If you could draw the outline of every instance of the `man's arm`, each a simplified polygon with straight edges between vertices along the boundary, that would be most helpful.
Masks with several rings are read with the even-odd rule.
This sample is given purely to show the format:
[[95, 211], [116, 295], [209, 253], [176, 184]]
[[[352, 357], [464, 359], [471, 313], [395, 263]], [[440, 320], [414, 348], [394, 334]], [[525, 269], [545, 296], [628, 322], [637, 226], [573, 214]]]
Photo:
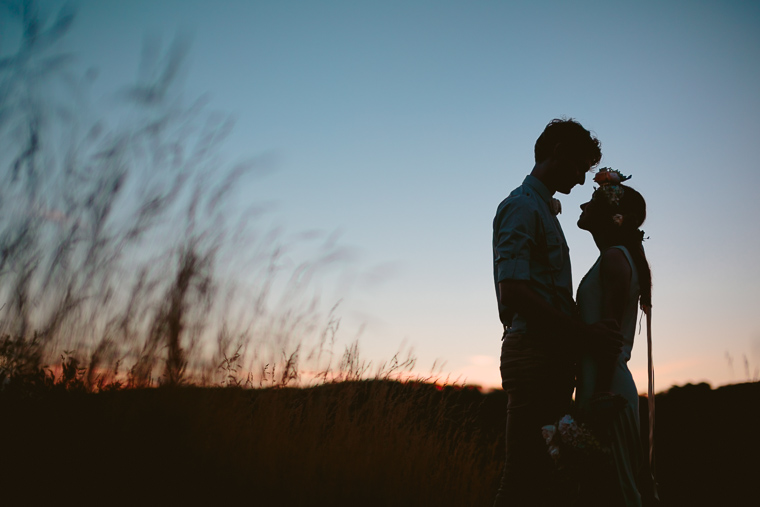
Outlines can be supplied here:
[[541, 323], [541, 327], [548, 331], [555, 333], [569, 333], [575, 336], [583, 330], [583, 324], [551, 305], [531, 288], [528, 281], [507, 279], [499, 282], [500, 301], [502, 305], [513, 309], [528, 322]]
[[510, 198], [508, 205], [501, 208], [495, 221], [495, 225], [498, 232], [494, 246], [498, 261], [498, 275], [499, 301], [501, 306], [519, 314], [535, 328], [539, 327], [552, 334], [577, 334], [581, 329], [581, 324], [553, 306], [530, 287], [531, 252], [538, 247], [536, 237], [540, 228], [541, 219], [535, 201], [523, 195]]
[[590, 325], [584, 323], [555, 308], [530, 288], [529, 282], [520, 280], [504, 280], [499, 283], [500, 300], [503, 305], [513, 308], [528, 321], [529, 326], [533, 323], [539, 323], [544, 330], [560, 335], [569, 335], [571, 339], [578, 340], [581, 347], [593, 348], [597, 353], [616, 357], [620, 354], [622, 343], [622, 336], [613, 323], [606, 320]]

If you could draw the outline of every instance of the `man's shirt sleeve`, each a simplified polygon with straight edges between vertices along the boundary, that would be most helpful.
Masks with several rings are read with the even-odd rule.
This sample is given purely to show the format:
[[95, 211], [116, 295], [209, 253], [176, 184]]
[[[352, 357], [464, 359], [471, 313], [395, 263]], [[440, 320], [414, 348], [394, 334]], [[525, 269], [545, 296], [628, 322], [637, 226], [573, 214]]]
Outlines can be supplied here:
[[534, 202], [525, 196], [515, 196], [507, 201], [497, 214], [494, 225], [495, 231], [495, 240], [494, 245], [497, 282], [508, 280], [531, 280], [530, 266], [531, 252], [535, 245], [535, 234], [537, 215]]

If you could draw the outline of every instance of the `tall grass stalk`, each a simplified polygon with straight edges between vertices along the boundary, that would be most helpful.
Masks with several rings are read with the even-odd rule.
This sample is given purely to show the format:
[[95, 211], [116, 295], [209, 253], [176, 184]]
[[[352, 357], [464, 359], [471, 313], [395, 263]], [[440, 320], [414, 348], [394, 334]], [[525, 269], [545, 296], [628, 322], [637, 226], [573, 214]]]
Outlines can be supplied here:
[[[0, 58], [0, 177], [5, 183], [0, 189], [0, 333], [6, 341], [0, 374], [5, 377], [44, 370], [64, 349], [85, 368], [84, 384], [93, 389], [113, 381], [132, 387], [185, 383], [216, 384], [229, 382], [229, 358], [234, 358], [235, 369], [248, 372], [260, 383], [289, 384], [299, 379], [298, 370], [308, 361], [312, 370], [330, 371], [322, 362], [320, 330], [335, 325], [335, 315], [325, 316], [317, 290], [309, 284], [320, 268], [342, 261], [343, 250], [328, 241], [318, 256], [287, 269], [292, 246], [277, 229], [267, 229], [259, 219], [263, 209], [259, 203], [244, 203], [238, 188], [257, 183], [253, 178], [271, 165], [266, 156], [230, 165], [220, 151], [234, 124], [230, 117], [208, 110], [208, 99], [183, 100], [181, 81], [190, 44], [187, 37], [177, 37], [168, 47], [146, 42], [137, 81], [114, 94], [117, 106], [106, 112], [90, 104], [88, 94], [95, 72], [78, 73], [72, 56], [58, 50], [76, 17], [69, 5], [47, 18], [34, 0], [4, 2], [0, 7], [21, 29], [16, 51]], [[226, 359], [227, 371], [219, 371]]]

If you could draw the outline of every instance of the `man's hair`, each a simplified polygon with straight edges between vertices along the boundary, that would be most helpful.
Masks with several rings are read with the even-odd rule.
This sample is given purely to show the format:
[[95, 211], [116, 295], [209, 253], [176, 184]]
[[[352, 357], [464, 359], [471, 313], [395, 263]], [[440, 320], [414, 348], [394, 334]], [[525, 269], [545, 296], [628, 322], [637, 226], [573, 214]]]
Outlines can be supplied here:
[[537, 163], [545, 160], [555, 154], [555, 146], [560, 145], [560, 156], [575, 161], [589, 162], [591, 168], [601, 161], [601, 143], [577, 121], [571, 118], [569, 119], [555, 119], [550, 122], [536, 141], [535, 148], [535, 159]]

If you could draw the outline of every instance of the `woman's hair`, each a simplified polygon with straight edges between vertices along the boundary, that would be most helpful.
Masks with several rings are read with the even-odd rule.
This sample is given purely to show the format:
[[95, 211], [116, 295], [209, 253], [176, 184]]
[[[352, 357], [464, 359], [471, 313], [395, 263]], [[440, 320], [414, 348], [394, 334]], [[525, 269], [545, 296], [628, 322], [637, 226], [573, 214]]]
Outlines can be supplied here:
[[644, 233], [640, 228], [646, 218], [646, 203], [642, 195], [634, 189], [626, 185], [620, 185], [624, 190], [621, 197], [616, 212], [622, 214], [624, 218], [621, 226], [622, 242], [631, 255], [638, 273], [641, 296], [640, 301], [642, 305], [651, 306], [652, 302], [651, 295], [652, 290], [651, 273], [650, 267], [643, 248]]
[[540, 162], [552, 156], [557, 145], [561, 146], [561, 156], [576, 161], [589, 162], [591, 167], [597, 165], [601, 159], [601, 143], [586, 129], [577, 120], [571, 119], [555, 119], [550, 122], [537, 140], [534, 147], [535, 161]]

